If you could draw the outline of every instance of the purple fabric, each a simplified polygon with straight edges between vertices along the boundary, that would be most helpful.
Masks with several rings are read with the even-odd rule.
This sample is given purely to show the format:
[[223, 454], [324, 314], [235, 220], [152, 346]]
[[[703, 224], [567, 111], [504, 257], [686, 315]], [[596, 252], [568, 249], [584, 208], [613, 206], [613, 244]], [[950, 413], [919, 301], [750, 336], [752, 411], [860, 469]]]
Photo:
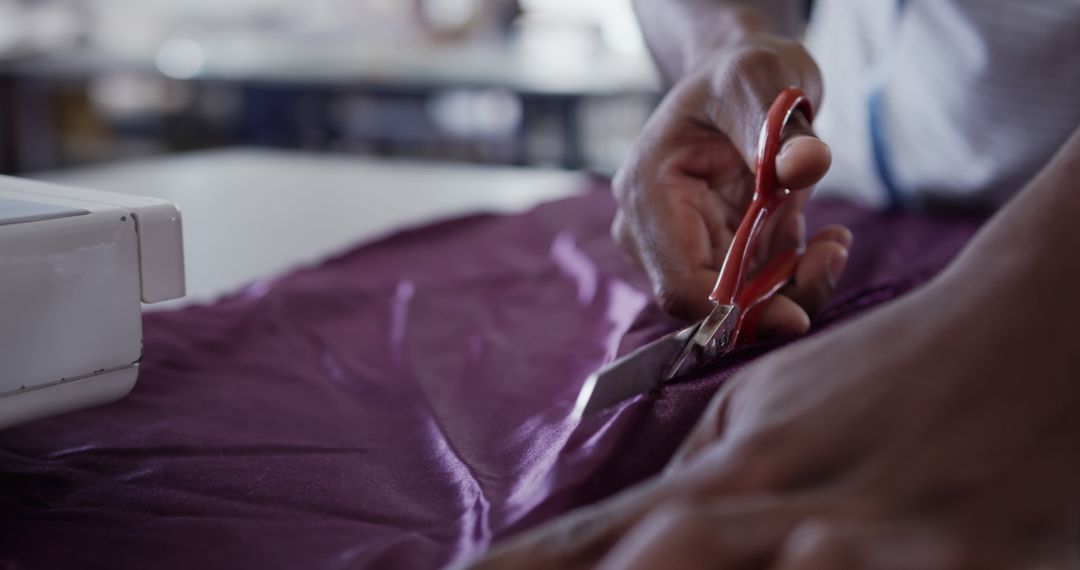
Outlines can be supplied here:
[[[644, 280], [619, 254], [607, 235], [614, 204], [602, 189], [514, 216], [472, 217], [408, 231], [314, 267], [260, 283], [216, 304], [145, 317], [145, 356], [140, 381], [131, 395], [119, 403], [0, 432], [0, 568], [424, 568], [470, 558], [500, 538], [607, 495], [658, 472], [721, 382], [742, 364], [772, 346], [752, 346], [731, 355], [702, 378], [639, 397], [578, 425], [567, 418], [583, 379], [603, 362], [676, 326], [652, 305]], [[845, 221], [858, 238], [839, 294], [815, 325], [818, 329], [909, 289], [945, 265], [978, 225], [976, 220], [873, 214], [837, 203], [812, 206], [811, 222]]]

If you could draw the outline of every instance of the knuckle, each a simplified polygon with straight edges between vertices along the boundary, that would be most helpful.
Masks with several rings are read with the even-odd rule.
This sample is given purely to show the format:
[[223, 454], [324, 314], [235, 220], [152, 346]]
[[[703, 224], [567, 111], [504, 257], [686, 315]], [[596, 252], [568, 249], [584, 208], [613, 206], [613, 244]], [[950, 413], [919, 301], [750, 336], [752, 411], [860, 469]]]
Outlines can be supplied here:
[[619, 245], [626, 249], [628, 235], [627, 226], [624, 215], [621, 211], [616, 213], [610, 228], [610, 234], [613, 241]]
[[611, 238], [621, 251], [633, 261], [640, 264], [640, 259], [638, 256], [638, 249], [634, 239], [633, 232], [624, 215], [621, 213], [617, 213], [610, 230]]
[[579, 564], [583, 561], [592, 559], [606, 550], [606, 546], [616, 540], [623, 521], [615, 512], [598, 505], [583, 510], [564, 518], [552, 526], [540, 537], [538, 547], [540, 551], [557, 553], [560, 564], [568, 566]]
[[854, 546], [838, 524], [833, 521], [820, 517], [813, 517], [799, 524], [791, 534], [785, 546], [786, 557], [793, 561], [803, 562], [811, 567], [852, 568], [857, 566], [857, 557]]
[[684, 291], [679, 287], [667, 281], [664, 281], [657, 284], [654, 290], [654, 294], [657, 304], [667, 313], [677, 316], [682, 316], [690, 313], [690, 304]]
[[828, 518], [819, 516], [813, 517], [803, 522], [793, 531], [798, 534], [802, 534], [801, 538], [812, 544], [821, 544], [825, 545], [842, 544], [846, 542], [841, 531], [840, 526], [837, 522]]
[[628, 208], [638, 207], [640, 203], [649, 193], [649, 185], [646, 178], [640, 170], [645, 167], [640, 160], [631, 160], [617, 171], [612, 181], [612, 193], [616, 201], [621, 207]]
[[692, 518], [694, 511], [691, 505], [683, 501], [676, 500], [663, 503], [653, 510], [648, 516], [664, 526], [675, 527], [686, 526], [688, 521]]
[[765, 430], [745, 437], [736, 446], [731, 455], [732, 464], [739, 477], [746, 485], [757, 488], [774, 489], [783, 487], [794, 475], [787, 465], [785, 451], [782, 446], [786, 437], [777, 430]]
[[762, 46], [753, 46], [736, 51], [731, 57], [729, 65], [734, 75], [742, 77], [777, 76], [786, 74], [786, 66], [780, 52], [770, 47]]
[[630, 190], [630, 181], [632, 178], [628, 167], [624, 166], [616, 172], [612, 182], [612, 192], [618, 204], [623, 204]]
[[772, 456], [781, 451], [783, 442], [790, 438], [790, 435], [783, 432], [783, 430], [775, 428], [765, 428], [757, 431], [745, 437], [742, 441], [740, 448], [746, 455], [753, 457], [765, 457]]
[[685, 501], [678, 500], [662, 504], [656, 508], [646, 517], [645, 524], [655, 529], [657, 533], [663, 536], [680, 536], [684, 537], [692, 534], [702, 527], [701, 521], [702, 516], [698, 510]]
[[641, 175], [632, 167], [624, 167], [616, 175], [612, 182], [612, 192], [617, 208], [617, 213], [623, 215], [625, 224], [628, 228], [631, 222], [644, 216], [648, 216], [650, 209], [650, 203], [658, 199], [655, 188]]
[[824, 517], [813, 517], [799, 524], [792, 533], [792, 540], [801, 548], [812, 550], [835, 550], [846, 546], [847, 542], [837, 523]]

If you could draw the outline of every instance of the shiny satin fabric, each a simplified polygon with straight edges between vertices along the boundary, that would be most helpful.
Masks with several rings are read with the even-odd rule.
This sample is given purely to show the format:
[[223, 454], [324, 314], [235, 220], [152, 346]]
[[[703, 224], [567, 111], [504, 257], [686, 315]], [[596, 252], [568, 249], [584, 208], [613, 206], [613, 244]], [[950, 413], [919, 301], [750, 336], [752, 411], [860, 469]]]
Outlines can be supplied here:
[[[614, 203], [604, 188], [583, 196], [545, 205], [520, 215], [470, 217], [404, 232], [319, 265], [252, 285], [215, 304], [147, 315], [141, 379], [131, 395], [118, 403], [0, 432], [0, 568], [430, 568], [473, 558], [501, 538], [616, 492], [659, 471], [721, 383], [744, 363], [776, 345], [762, 343], [732, 353], [700, 378], [645, 394], [576, 424], [569, 416], [584, 378], [603, 363], [676, 327], [651, 301], [646, 282], [608, 238]], [[946, 264], [977, 227], [977, 220], [874, 214], [833, 202], [811, 206], [811, 226], [840, 220], [853, 228], [857, 239], [840, 292], [814, 324], [816, 331], [918, 285]]]

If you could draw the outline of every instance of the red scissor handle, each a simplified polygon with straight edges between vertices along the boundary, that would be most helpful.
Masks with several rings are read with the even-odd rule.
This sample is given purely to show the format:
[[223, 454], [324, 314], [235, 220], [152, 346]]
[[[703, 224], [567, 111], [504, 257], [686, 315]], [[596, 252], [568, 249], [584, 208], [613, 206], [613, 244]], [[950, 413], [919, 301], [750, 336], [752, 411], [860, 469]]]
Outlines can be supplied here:
[[[776, 158], [781, 144], [783, 131], [796, 111], [802, 111], [808, 122], [813, 120], [812, 103], [799, 88], [789, 87], [779, 94], [769, 110], [759, 139], [754, 192], [751, 203], [734, 236], [722, 266], [718, 280], [709, 298], [720, 304], [734, 304], [746, 309], [739, 301], [747, 301], [740, 296], [759, 232], [769, 217], [789, 196], [789, 190], [777, 188]], [[792, 258], [776, 266], [768, 265], [758, 274], [751, 289], [768, 291], [765, 297], [769, 296], [778, 285], [792, 276], [798, 253], [791, 252]], [[764, 299], [755, 298], [752, 304]], [[787, 273], [776, 271], [783, 268]]]
[[741, 309], [732, 340], [732, 345], [741, 345], [752, 343], [755, 339], [761, 317], [767, 305], [764, 301], [768, 299], [793, 277], [801, 255], [800, 250], [792, 249], [777, 255], [744, 286], [737, 297], [736, 303]]
[[792, 278], [801, 255], [801, 251], [791, 250], [774, 257], [747, 284], [745, 280], [759, 233], [770, 215], [789, 197], [790, 190], [777, 188], [776, 160], [782, 140], [783, 131], [796, 111], [801, 111], [810, 123], [813, 118], [813, 107], [807, 96], [799, 88], [789, 87], [778, 96], [768, 111], [760, 136], [755, 171], [755, 187], [752, 201], [736, 232], [721, 268], [719, 278], [709, 298], [720, 304], [736, 305], [740, 308], [730, 344], [752, 342], [767, 300]]

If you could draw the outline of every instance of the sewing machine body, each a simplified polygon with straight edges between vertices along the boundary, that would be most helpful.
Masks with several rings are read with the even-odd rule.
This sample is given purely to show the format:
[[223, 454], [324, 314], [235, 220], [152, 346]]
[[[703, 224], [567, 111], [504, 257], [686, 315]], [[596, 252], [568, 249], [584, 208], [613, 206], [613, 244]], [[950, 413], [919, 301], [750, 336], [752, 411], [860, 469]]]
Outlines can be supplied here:
[[180, 217], [177, 208], [166, 201], [55, 185], [0, 176], [0, 428], [64, 412], [110, 402], [125, 396], [135, 384], [142, 349], [141, 304], [179, 297], [185, 293]]

